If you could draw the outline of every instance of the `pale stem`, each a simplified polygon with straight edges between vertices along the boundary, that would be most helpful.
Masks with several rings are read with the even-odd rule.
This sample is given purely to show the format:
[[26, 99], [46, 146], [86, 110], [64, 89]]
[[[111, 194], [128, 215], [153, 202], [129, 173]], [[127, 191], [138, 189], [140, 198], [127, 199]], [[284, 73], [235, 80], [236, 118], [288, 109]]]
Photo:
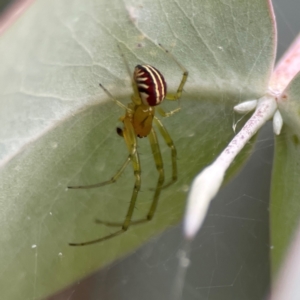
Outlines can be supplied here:
[[18, 20], [28, 7], [36, 1], [32, 0], [17, 0], [12, 2], [11, 2], [1, 15], [0, 22], [0, 35], [2, 35], [14, 22]]
[[276, 100], [271, 96], [265, 96], [258, 100], [258, 104], [255, 111], [251, 117], [246, 123], [239, 133], [238, 133], [224, 150], [215, 161], [214, 164], [222, 165], [225, 172], [229, 166], [237, 155], [254, 135], [266, 122], [268, 120], [272, 118], [277, 108]]
[[269, 85], [269, 89], [275, 94], [281, 94], [294, 77], [299, 71], [300, 61], [300, 36], [299, 34], [292, 44], [281, 59], [277, 64], [275, 69], [271, 77]]
[[210, 203], [218, 191], [222, 183], [226, 171], [232, 162], [248, 142], [255, 134], [274, 114], [277, 108], [277, 104], [275, 98], [269, 95], [258, 100], [258, 104], [254, 113], [241, 130], [233, 139], [225, 149], [210, 166], [206, 167], [193, 181], [188, 198], [188, 202], [184, 222], [184, 233], [187, 238], [192, 239], [200, 228], [204, 220]]

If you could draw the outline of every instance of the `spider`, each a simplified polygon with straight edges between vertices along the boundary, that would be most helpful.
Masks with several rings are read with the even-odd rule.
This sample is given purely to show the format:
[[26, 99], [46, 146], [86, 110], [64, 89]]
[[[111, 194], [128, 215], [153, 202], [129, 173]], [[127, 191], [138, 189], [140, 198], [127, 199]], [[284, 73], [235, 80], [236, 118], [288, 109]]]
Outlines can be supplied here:
[[[96, 223], [114, 227], [122, 227], [114, 233], [97, 239], [80, 243], [69, 243], [70, 246], [83, 246], [98, 243], [110, 239], [119, 235], [126, 231], [130, 225], [134, 225], [144, 223], [152, 219], [156, 210], [161, 190], [173, 184], [177, 179], [177, 166], [176, 157], [177, 155], [175, 146], [170, 135], [160, 120], [155, 115], [155, 109], [164, 117], [170, 116], [181, 110], [180, 103], [176, 109], [166, 112], [161, 108], [157, 106], [165, 99], [173, 101], [178, 100], [179, 102], [185, 84], [188, 77], [188, 72], [169, 51], [160, 44], [159, 45], [171, 58], [179, 67], [183, 72], [181, 81], [179, 85], [176, 93], [172, 94], [167, 93], [167, 86], [163, 76], [157, 69], [149, 65], [137, 65], [134, 70], [131, 80], [133, 91], [131, 98], [131, 102], [126, 106], [119, 101], [101, 84], [100, 86], [110, 99], [125, 110], [125, 115], [119, 119], [123, 124], [123, 128], [116, 128], [117, 134], [124, 138], [129, 154], [126, 160], [120, 168], [111, 179], [100, 183], [84, 186], [69, 186], [68, 189], [87, 189], [99, 187], [116, 182], [131, 161], [135, 178], [135, 182], [130, 202], [125, 219], [122, 223], [118, 222], [110, 222], [102, 221], [97, 219]], [[137, 149], [137, 138], [142, 138], [147, 136], [149, 139], [158, 175], [158, 179], [151, 206], [146, 217], [138, 220], [132, 220], [132, 216], [137, 198], [141, 185], [141, 167], [139, 155]], [[165, 176], [162, 157], [156, 133], [153, 127], [153, 121], [171, 151], [172, 163], [172, 178], [169, 183], [164, 185]], [[127, 61], [119, 46], [118, 47], [129, 75], [130, 77], [130, 69]]]

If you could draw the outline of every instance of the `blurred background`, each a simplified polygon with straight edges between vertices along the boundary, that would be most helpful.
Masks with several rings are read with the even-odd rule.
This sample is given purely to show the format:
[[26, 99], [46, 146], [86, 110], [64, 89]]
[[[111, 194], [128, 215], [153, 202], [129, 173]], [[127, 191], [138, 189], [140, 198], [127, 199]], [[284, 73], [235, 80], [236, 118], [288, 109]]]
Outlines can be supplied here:
[[[272, 248], [269, 238], [269, 195], [274, 144], [271, 123], [263, 128], [259, 134], [253, 155], [238, 175], [222, 189], [211, 205], [204, 225], [191, 247], [191, 263], [188, 269], [184, 284], [183, 296], [184, 300], [204, 299], [209, 300], [240, 300], [265, 299], [269, 289], [270, 281], [270, 252]], [[170, 299], [170, 292], [174, 283], [178, 262], [177, 255], [183, 244], [181, 223], [156, 237], [127, 257], [117, 261], [111, 265], [84, 279], [58, 294], [48, 298], [48, 300], [77, 300], [81, 299], [130, 300], [141, 299], [145, 300], [164, 299]], [[300, 31], [300, 0], [273, 0], [277, 20], [278, 32], [278, 47], [277, 58], [280, 58]], [[0, 8], [4, 13], [12, 1], [0, 0]]]

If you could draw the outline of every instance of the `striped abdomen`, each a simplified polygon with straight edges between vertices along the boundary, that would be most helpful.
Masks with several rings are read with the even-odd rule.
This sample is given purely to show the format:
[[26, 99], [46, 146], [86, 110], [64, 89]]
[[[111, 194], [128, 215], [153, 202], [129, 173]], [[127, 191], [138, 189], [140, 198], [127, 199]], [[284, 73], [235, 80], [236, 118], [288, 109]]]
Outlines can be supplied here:
[[151, 106], [155, 106], [161, 103], [164, 99], [166, 95], [167, 89], [166, 83], [162, 74], [155, 68], [149, 65], [136, 65], [134, 72], [134, 79], [137, 84], [138, 90], [141, 98], [144, 104]]

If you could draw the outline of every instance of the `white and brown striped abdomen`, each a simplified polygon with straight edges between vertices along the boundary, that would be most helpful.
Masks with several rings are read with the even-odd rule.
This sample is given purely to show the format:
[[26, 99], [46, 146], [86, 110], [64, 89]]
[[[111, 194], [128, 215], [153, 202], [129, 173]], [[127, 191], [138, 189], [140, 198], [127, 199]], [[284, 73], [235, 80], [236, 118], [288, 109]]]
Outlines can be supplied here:
[[158, 105], [163, 101], [165, 97], [167, 92], [167, 88], [166, 83], [162, 74], [155, 68], [149, 65], [136, 65], [134, 72], [134, 79], [137, 85], [140, 96], [142, 100], [145, 105], [154, 106]]

